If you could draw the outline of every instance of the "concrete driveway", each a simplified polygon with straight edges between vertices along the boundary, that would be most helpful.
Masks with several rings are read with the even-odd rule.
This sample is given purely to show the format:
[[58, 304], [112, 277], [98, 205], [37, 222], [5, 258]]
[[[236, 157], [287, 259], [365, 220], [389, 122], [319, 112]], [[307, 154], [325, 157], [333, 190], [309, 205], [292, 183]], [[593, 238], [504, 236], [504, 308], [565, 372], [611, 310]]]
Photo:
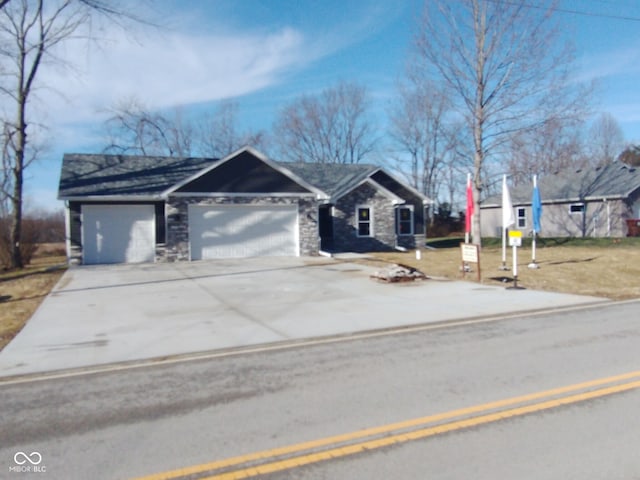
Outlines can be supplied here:
[[515, 291], [468, 282], [427, 280], [408, 284], [385, 284], [370, 279], [375, 268], [344, 260], [308, 258], [258, 258], [187, 263], [74, 267], [69, 269], [20, 334], [0, 353], [0, 377], [148, 359], [299, 339], [335, 335], [530, 310], [598, 302], [604, 299], [526, 290]]

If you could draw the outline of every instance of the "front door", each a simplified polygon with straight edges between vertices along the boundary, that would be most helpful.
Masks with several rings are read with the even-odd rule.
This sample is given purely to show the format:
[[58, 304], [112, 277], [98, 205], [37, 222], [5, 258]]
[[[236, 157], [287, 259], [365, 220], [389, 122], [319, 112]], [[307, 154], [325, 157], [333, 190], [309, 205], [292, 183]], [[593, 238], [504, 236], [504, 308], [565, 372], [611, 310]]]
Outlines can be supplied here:
[[321, 250], [330, 251], [333, 249], [333, 205], [321, 205], [319, 208], [319, 232], [321, 243]]

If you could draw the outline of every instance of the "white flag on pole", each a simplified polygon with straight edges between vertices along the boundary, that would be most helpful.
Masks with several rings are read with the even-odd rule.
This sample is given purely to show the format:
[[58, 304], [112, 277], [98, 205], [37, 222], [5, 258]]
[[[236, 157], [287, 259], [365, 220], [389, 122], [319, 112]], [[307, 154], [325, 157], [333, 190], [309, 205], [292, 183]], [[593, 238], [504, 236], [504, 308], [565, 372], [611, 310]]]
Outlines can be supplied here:
[[515, 225], [515, 218], [513, 206], [510, 194], [507, 186], [506, 175], [503, 175], [502, 196], [502, 225], [503, 229], [506, 229], [512, 225]]

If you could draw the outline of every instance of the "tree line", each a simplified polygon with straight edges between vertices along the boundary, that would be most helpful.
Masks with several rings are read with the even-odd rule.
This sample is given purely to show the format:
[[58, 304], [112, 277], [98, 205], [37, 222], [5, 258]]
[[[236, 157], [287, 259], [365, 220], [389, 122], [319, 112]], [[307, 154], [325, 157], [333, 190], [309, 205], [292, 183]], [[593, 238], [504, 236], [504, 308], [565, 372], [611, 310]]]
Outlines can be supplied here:
[[[105, 152], [122, 154], [223, 157], [245, 145], [252, 145], [275, 158], [289, 161], [347, 163], [383, 163], [404, 177], [414, 188], [451, 208], [464, 185], [467, 171], [472, 173], [475, 204], [495, 189], [497, 175], [508, 171], [513, 184], [528, 182], [533, 174], [543, 175], [560, 169], [607, 163], [616, 158], [625, 147], [623, 133], [613, 116], [603, 113], [594, 120], [591, 102], [595, 94], [593, 86], [574, 82], [575, 52], [561, 39], [552, 1], [542, 0], [430, 0], [425, 3], [407, 57], [405, 72], [400, 72], [395, 99], [387, 106], [383, 132], [372, 114], [372, 98], [364, 85], [344, 80], [317, 94], [305, 94], [282, 106], [270, 131], [244, 131], [239, 128], [239, 102], [225, 100], [207, 113], [194, 117], [178, 107], [171, 111], [156, 111], [135, 98], [122, 99], [111, 108], [104, 126]], [[0, 205], [8, 224], [11, 266], [22, 266], [20, 252], [24, 172], [40, 154], [38, 118], [32, 118], [28, 108], [43, 59], [53, 60], [52, 48], [80, 35], [92, 36], [86, 29], [97, 18], [111, 22], [157, 27], [118, 2], [97, 0], [47, 0], [21, 0], [0, 0], [0, 59], [2, 63], [0, 92], [12, 102], [16, 110], [2, 115], [2, 169]], [[480, 243], [480, 212], [476, 208], [473, 242]], [[637, 150], [629, 147], [620, 159], [637, 162]]]

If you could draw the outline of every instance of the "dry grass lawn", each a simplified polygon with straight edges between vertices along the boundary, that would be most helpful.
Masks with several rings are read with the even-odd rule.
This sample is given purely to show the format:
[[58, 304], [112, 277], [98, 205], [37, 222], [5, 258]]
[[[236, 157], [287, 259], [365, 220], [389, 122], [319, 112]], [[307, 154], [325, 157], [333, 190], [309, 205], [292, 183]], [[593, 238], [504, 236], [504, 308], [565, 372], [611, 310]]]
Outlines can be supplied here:
[[[565, 245], [538, 245], [536, 256], [539, 269], [529, 269], [528, 265], [531, 261], [531, 249], [528, 245], [518, 249], [518, 284], [526, 288], [540, 290], [596, 296], [619, 300], [634, 298], [640, 298], [640, 239], [624, 239], [620, 241], [607, 239], [589, 244], [580, 245], [580, 241], [573, 241]], [[372, 254], [377, 263], [380, 261], [405, 264], [417, 268], [430, 277], [444, 277], [450, 279], [462, 279], [461, 266], [461, 254], [459, 246], [446, 248], [426, 249], [421, 251], [422, 260], [417, 260], [414, 252], [403, 253], [399, 252], [380, 253]], [[501, 271], [502, 257], [500, 246], [492, 245], [482, 247], [480, 254], [481, 280], [483, 284], [500, 285], [505, 277], [511, 282], [513, 278], [512, 269], [512, 249], [507, 247], [507, 262], [508, 271]], [[474, 272], [466, 274], [465, 280], [477, 281], [476, 264], [469, 264]]]
[[61, 277], [65, 269], [60, 267], [66, 263], [66, 258], [62, 256], [45, 256], [35, 258], [30, 266], [18, 271], [0, 272], [0, 350], [14, 338]]

